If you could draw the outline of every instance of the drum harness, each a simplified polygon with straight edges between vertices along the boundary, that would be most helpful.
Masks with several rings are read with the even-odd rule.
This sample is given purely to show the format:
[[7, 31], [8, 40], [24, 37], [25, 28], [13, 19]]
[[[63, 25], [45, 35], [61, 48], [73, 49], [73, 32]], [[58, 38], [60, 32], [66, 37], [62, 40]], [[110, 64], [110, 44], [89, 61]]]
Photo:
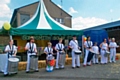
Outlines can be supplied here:
[[12, 49], [10, 46], [9, 44], [9, 47], [11, 51], [8, 52], [8, 59], [10, 54], [12, 57], [13, 53], [13, 48], [14, 48], [12, 44]]
[[34, 54], [33, 47], [34, 49], [34, 44], [33, 42], [31, 47], [31, 44], [29, 42], [30, 50], [31, 51], [27, 51], [32, 54], [33, 52]]
[[76, 43], [74, 39], [73, 41], [76, 45], [77, 44], [79, 50], [79, 48], [77, 41]]
[[90, 49], [91, 47], [91, 40], [89, 45], [88, 41], [87, 40], [87, 43], [88, 47], [86, 47]]

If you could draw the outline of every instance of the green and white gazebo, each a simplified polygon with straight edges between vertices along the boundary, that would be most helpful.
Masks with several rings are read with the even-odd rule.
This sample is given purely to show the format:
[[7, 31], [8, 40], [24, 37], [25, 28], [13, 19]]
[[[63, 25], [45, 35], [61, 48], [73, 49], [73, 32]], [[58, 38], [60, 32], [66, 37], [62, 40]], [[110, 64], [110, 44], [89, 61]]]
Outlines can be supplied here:
[[22, 25], [17, 28], [12, 28], [10, 31], [10, 35], [14, 36], [15, 35], [19, 36], [22, 35], [82, 35], [83, 32], [78, 30], [74, 30], [71, 28], [69, 28], [59, 23], [52, 18], [49, 14], [44, 4], [43, 0], [40, 0], [37, 10], [34, 16], [24, 24]]

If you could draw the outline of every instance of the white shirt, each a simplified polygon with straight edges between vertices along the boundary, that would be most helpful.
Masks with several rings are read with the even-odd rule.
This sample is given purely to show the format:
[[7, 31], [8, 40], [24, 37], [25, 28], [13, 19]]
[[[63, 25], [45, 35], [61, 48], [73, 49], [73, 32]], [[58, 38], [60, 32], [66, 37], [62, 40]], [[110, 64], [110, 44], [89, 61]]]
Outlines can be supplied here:
[[45, 47], [44, 52], [49, 53], [53, 53], [53, 49], [50, 47]]
[[14, 45], [10, 47], [8, 44], [5, 49], [5, 51], [9, 51], [7, 50], [13, 51], [13, 55], [15, 51], [16, 53], [17, 51], [17, 47]]
[[92, 41], [85, 41], [84, 43], [84, 47], [85, 45], [88, 49], [88, 47], [92, 47], [93, 45]]
[[118, 47], [116, 43], [117, 42], [110, 42], [109, 47], [115, 47], [110, 49], [116, 49], [114, 48]]
[[69, 44], [70, 47], [71, 45], [73, 51], [74, 50], [78, 50], [79, 45], [78, 47], [78, 41], [77, 40], [73, 41], [75, 40], [71, 40]]
[[56, 44], [55, 49], [57, 50], [61, 50], [59, 49], [63, 50], [64, 49], [64, 45], [61, 43], [57, 43], [59, 44]]
[[108, 44], [106, 43], [102, 43], [102, 45], [101, 49], [103, 49], [107, 50], [108, 46]]
[[92, 49], [95, 53], [99, 53], [99, 49], [98, 46], [93, 46]]
[[28, 48], [28, 51], [32, 51], [30, 49], [30, 45], [33, 52], [34, 50], [35, 52], [35, 48], [37, 51], [36, 46], [36, 45], [37, 44], [28, 42], [25, 47]]

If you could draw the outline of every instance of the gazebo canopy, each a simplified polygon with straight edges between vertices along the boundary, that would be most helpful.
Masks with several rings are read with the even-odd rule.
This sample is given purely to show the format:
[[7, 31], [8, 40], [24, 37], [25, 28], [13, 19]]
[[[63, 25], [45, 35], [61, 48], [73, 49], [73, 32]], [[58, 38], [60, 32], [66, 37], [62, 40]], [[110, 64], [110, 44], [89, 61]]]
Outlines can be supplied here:
[[47, 10], [44, 4], [43, 0], [40, 0], [37, 10], [34, 16], [24, 24], [20, 26], [17, 28], [12, 28], [10, 31], [10, 35], [82, 35], [83, 32], [78, 30], [74, 30], [63, 25], [59, 23], [52, 18], [47, 11]]

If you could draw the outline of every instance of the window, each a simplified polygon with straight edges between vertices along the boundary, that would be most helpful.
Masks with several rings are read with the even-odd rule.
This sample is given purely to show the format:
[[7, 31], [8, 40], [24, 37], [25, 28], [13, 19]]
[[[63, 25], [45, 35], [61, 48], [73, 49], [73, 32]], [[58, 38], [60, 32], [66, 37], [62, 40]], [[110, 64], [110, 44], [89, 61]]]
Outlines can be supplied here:
[[64, 19], [62, 18], [54, 18], [56, 21], [62, 24], [64, 23]]
[[28, 21], [30, 19], [30, 15], [28, 14], [20, 14], [20, 19], [21, 25]]

